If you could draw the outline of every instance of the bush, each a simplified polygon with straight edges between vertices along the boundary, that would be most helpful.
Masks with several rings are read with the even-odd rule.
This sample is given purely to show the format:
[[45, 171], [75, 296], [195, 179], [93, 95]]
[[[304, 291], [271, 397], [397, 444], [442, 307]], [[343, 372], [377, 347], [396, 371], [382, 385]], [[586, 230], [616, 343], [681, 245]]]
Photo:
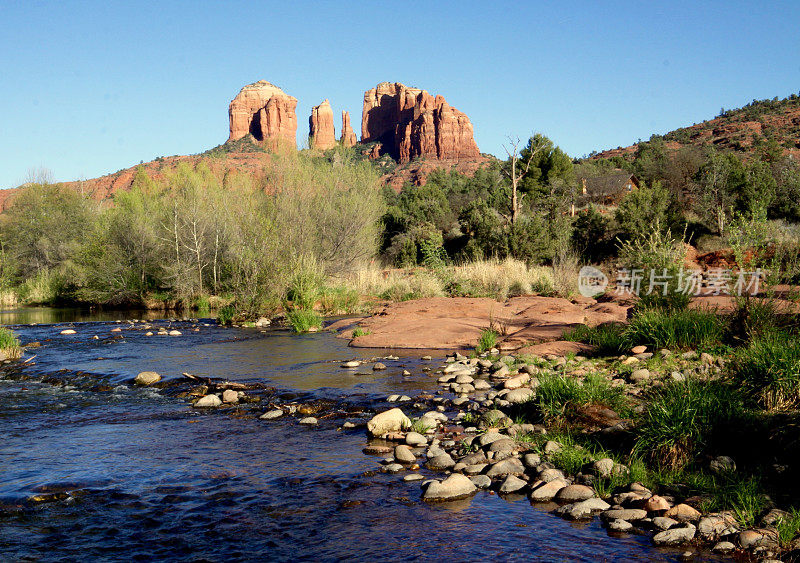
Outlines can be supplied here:
[[684, 382], [670, 383], [657, 392], [638, 422], [638, 435], [633, 454], [647, 458], [658, 467], [669, 469], [681, 469], [701, 452], [708, 450], [713, 443], [727, 440], [731, 430], [746, 417], [742, 399], [736, 390], [717, 382], [704, 383], [689, 379]]
[[308, 332], [311, 328], [321, 328], [322, 324], [322, 319], [314, 310], [300, 309], [295, 309], [286, 313], [287, 320], [294, 330], [295, 332], [300, 333]]
[[711, 312], [696, 310], [681, 310], [673, 311], [657, 309], [639, 311], [634, 315], [624, 332], [624, 338], [629, 348], [636, 345], [643, 345], [654, 348], [708, 348], [719, 344], [722, 340], [725, 330], [725, 325], [722, 318]]
[[745, 348], [738, 350], [734, 357], [731, 368], [732, 376], [758, 405], [769, 410], [787, 410], [800, 406], [800, 341], [796, 336], [774, 332], [755, 339]]

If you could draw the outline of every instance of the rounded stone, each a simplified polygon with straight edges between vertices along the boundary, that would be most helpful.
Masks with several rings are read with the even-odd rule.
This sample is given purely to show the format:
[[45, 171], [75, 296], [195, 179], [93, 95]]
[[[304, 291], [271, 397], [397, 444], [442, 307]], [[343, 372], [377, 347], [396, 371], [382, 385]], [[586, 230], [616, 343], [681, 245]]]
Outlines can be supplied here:
[[142, 371], [134, 378], [134, 384], [146, 386], [152, 385], [160, 381], [162, 377], [158, 373], [151, 371]]

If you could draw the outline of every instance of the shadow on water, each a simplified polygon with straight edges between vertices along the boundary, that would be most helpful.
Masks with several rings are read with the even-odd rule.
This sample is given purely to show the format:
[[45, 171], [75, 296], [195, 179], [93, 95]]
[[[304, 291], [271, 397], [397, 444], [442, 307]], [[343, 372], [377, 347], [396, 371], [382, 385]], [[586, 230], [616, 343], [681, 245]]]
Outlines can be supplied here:
[[[380, 353], [349, 349], [345, 342], [325, 334], [293, 336], [283, 331], [221, 328], [214, 325], [157, 321], [151, 326], [177, 328], [182, 336], [145, 336], [146, 330], [132, 323], [90, 322], [75, 325], [76, 335], [60, 335], [65, 325], [16, 326], [22, 341], [40, 343], [34, 364], [15, 379], [0, 377], [0, 425], [4, 439], [0, 454], [0, 559], [49, 561], [78, 559], [186, 561], [337, 560], [423, 560], [628, 561], [679, 560], [679, 551], [652, 549], [647, 538], [633, 535], [610, 539], [597, 521], [577, 526], [530, 505], [527, 499], [501, 498], [485, 491], [470, 500], [446, 505], [422, 504], [419, 483], [402, 482], [402, 476], [379, 473], [380, 457], [361, 454], [365, 441], [363, 428], [341, 429], [342, 419], [324, 419], [315, 427], [301, 427], [291, 415], [272, 422], [237, 415], [236, 407], [216, 412], [197, 412], [166, 389], [132, 388], [129, 380], [142, 369], [161, 372], [168, 382], [187, 372], [245, 382], [262, 382], [309, 399], [330, 399], [386, 409], [385, 395], [399, 392], [411, 394], [436, 388], [436, 376], [422, 372], [422, 363], [435, 368], [440, 362], [421, 362], [416, 355], [389, 361], [387, 371], [343, 370], [341, 360]], [[85, 379], [108, 382], [108, 392], [97, 393]], [[58, 386], [42, 381], [58, 374]], [[416, 375], [403, 377], [404, 368]]]

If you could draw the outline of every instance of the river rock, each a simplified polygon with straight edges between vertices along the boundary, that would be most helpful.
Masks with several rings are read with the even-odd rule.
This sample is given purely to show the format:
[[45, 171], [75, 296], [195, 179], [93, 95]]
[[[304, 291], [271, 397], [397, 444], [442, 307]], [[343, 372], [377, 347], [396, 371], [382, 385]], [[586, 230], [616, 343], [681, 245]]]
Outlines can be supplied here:
[[701, 537], [707, 541], [711, 541], [724, 536], [738, 532], [739, 530], [736, 520], [732, 513], [727, 512], [709, 514], [701, 518], [697, 526], [697, 530]]
[[520, 475], [524, 474], [525, 469], [521, 461], [517, 458], [508, 458], [492, 465], [486, 473], [487, 476], [492, 477], [500, 477], [508, 475]]
[[485, 449], [490, 452], [501, 453], [511, 453], [516, 449], [517, 445], [515, 441], [511, 439], [507, 438], [501, 438], [490, 443]]
[[416, 457], [408, 445], [397, 445], [394, 450], [394, 456], [397, 461], [401, 463], [413, 463], [416, 461]]
[[145, 386], [149, 386], [155, 384], [161, 380], [161, 376], [157, 373], [152, 371], [143, 371], [136, 376], [134, 380], [134, 384]]
[[72, 329], [65, 329], [61, 331], [60, 330], [60, 334], [65, 335], [72, 335], [76, 334], [76, 331]]
[[521, 374], [510, 378], [505, 381], [503, 385], [505, 389], [513, 390], [518, 389], [522, 387], [530, 381], [530, 374]]
[[559, 443], [555, 441], [549, 440], [545, 444], [543, 450], [545, 454], [549, 454], [557, 452], [561, 450], [563, 446]]
[[651, 375], [648, 369], [642, 368], [644, 369], [639, 369], [635, 370], [631, 373], [630, 378], [631, 382], [636, 383], [642, 383], [649, 380]]
[[612, 459], [608, 458], [603, 458], [594, 462], [593, 467], [598, 477], [605, 478], [611, 477], [614, 467], [615, 463]]
[[570, 502], [583, 501], [591, 498], [595, 496], [595, 492], [593, 488], [584, 485], [574, 484], [561, 489], [556, 496], [556, 500]]
[[374, 364], [372, 369], [375, 371], [387, 370], [387, 366], [380, 362], [378, 362]]
[[183, 334], [179, 331], [177, 330], [172, 330], [167, 333], [171, 336], [180, 336]]
[[690, 542], [694, 538], [696, 530], [693, 525], [689, 524], [687, 527], [673, 528], [658, 533], [653, 536], [653, 543], [656, 545], [678, 545]]
[[567, 487], [567, 482], [561, 479], [557, 479], [552, 481], [544, 483], [536, 487], [531, 491], [530, 496], [531, 500], [539, 502], [544, 502], [552, 500], [562, 488]]
[[647, 347], [643, 345], [639, 345], [634, 347], [630, 351], [633, 355], [645, 353], [647, 351]]
[[520, 388], [511, 390], [505, 395], [504, 399], [510, 403], [514, 404], [518, 404], [526, 402], [534, 397], [535, 393], [532, 389], [528, 388]]
[[348, 361], [341, 364], [341, 367], [344, 368], [350, 369], [359, 367], [362, 363], [359, 361], [354, 360], [352, 361]]
[[743, 549], [752, 549], [758, 547], [777, 547], [777, 536], [773, 530], [759, 529], [754, 529], [752, 530], [745, 530], [739, 533], [739, 543]]
[[602, 513], [600, 517], [604, 520], [610, 520], [619, 519], [629, 521], [636, 521], [641, 520], [647, 517], [647, 511], [640, 509], [611, 509]]
[[397, 473], [402, 471], [406, 468], [404, 466], [398, 463], [391, 463], [384, 466], [383, 471], [387, 473]]
[[367, 432], [373, 436], [380, 436], [390, 432], [395, 432], [400, 431], [407, 427], [411, 426], [411, 420], [398, 408], [394, 408], [376, 415], [367, 423]]
[[686, 504], [679, 504], [667, 510], [664, 516], [675, 519], [679, 522], [691, 522], [699, 520], [701, 515], [696, 509]]
[[654, 495], [645, 501], [643, 508], [649, 512], [659, 512], [669, 510], [670, 506], [669, 501], [658, 495]]
[[617, 519], [613, 519], [606, 523], [607, 528], [613, 531], [618, 532], [626, 532], [632, 529], [633, 525], [629, 522], [625, 520]]
[[223, 403], [229, 403], [233, 404], [239, 402], [239, 396], [238, 392], [230, 389], [223, 390], [222, 399]]
[[413, 431], [407, 433], [405, 439], [406, 444], [413, 447], [418, 447], [427, 445], [428, 441], [423, 435]]
[[426, 467], [432, 470], [438, 470], [440, 471], [450, 469], [455, 466], [455, 462], [450, 455], [446, 453], [442, 453], [431, 458], [427, 460]]
[[213, 394], [203, 396], [194, 403], [194, 407], [199, 408], [203, 408], [218, 407], [222, 405], [222, 401], [218, 396]]
[[541, 462], [541, 458], [539, 454], [533, 453], [528, 453], [523, 456], [523, 463], [527, 468], [532, 469], [537, 467]]
[[266, 412], [259, 417], [260, 419], [269, 420], [280, 418], [285, 413], [279, 409], [275, 409]]
[[488, 476], [484, 475], [475, 475], [468, 478], [475, 484], [475, 486], [480, 489], [487, 489], [491, 487], [492, 481]]
[[484, 447], [494, 442], [495, 441], [504, 439], [507, 437], [495, 431], [490, 431], [482, 435], [477, 438], [478, 444], [479, 446]]
[[653, 526], [660, 530], [667, 530], [678, 525], [677, 521], [671, 518], [657, 516], [652, 519]]
[[458, 473], [454, 473], [441, 482], [435, 480], [428, 486], [423, 495], [423, 500], [430, 502], [455, 500], [468, 497], [477, 491], [476, 485], [467, 477]]
[[518, 492], [525, 488], [528, 483], [514, 475], [508, 475], [501, 485], [499, 489], [500, 493], [508, 494]]
[[[577, 520], [591, 518], [592, 514], [610, 508], [609, 504], [601, 499], [595, 497], [570, 504], [565, 505], [557, 509], [556, 513], [566, 518], [573, 520]], [[558, 495], [555, 497], [558, 499]]]
[[735, 550], [736, 546], [731, 542], [727, 541], [719, 542], [713, 546], [712, 551], [716, 553], [729, 553]]
[[727, 456], [719, 456], [710, 461], [710, 470], [717, 475], [721, 475], [736, 472], [736, 464], [734, 460]]
[[565, 478], [563, 472], [555, 468], [549, 467], [544, 469], [539, 473], [538, 478], [544, 482], [548, 482], [556, 480], [564, 480]]

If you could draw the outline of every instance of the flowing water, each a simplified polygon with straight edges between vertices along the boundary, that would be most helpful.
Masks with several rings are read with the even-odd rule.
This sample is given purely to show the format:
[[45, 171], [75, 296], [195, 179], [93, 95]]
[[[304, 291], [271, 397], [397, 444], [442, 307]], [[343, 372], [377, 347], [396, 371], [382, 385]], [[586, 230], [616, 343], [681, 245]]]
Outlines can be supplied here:
[[[180, 329], [182, 336], [150, 336], [126, 323], [78, 311], [39, 310], [0, 314], [0, 320], [13, 325], [23, 343], [39, 342], [42, 347], [26, 350], [25, 358], [36, 356], [25, 368], [4, 368], [0, 382], [0, 560], [60, 561], [77, 559], [158, 561], [373, 560], [678, 561], [681, 551], [653, 549], [647, 536], [627, 535], [610, 537], [597, 521], [571, 524], [522, 498], [501, 498], [487, 491], [455, 504], [429, 505], [420, 501], [420, 485], [380, 471], [379, 458], [361, 453], [366, 441], [363, 428], [341, 430], [344, 420], [363, 421], [368, 415], [355, 412], [388, 408], [386, 395], [436, 389], [435, 377], [422, 373], [419, 354], [387, 362], [388, 371], [356, 373], [339, 368], [340, 361], [370, 353], [347, 348], [346, 342], [325, 333], [297, 336], [284, 331], [226, 328], [200, 323], [196, 333], [189, 322], [155, 321], [153, 325]], [[194, 410], [179, 396], [181, 372], [271, 386], [258, 410], [231, 407], [208, 412]], [[272, 401], [325, 402], [342, 415], [322, 419], [317, 427], [300, 426], [292, 415], [270, 422], [255, 417]], [[170, 384], [162, 389], [132, 387], [131, 378], [144, 369], [160, 372]], [[61, 336], [60, 331], [71, 326], [78, 334]], [[403, 368], [417, 375], [403, 378]]]

